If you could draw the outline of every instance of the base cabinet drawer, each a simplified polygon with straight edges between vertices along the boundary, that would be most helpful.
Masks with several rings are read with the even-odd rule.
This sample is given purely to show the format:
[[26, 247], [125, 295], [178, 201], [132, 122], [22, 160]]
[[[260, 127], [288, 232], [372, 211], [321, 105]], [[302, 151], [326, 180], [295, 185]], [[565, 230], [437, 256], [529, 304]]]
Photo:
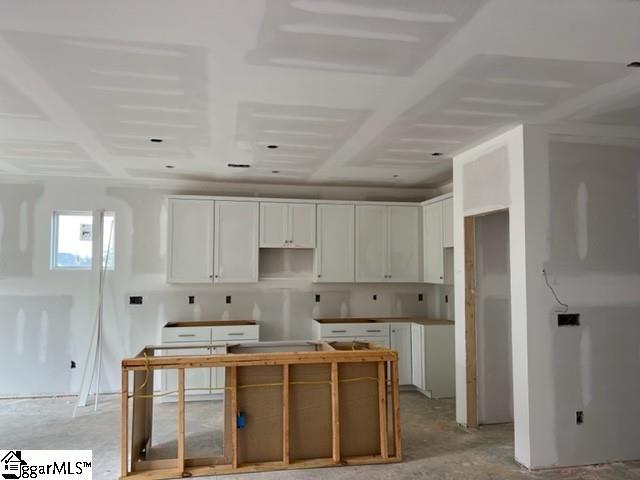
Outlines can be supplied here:
[[320, 338], [341, 337], [371, 337], [375, 336], [382, 337], [389, 337], [389, 328], [388, 324], [369, 323], [371, 324], [324, 324], [320, 325]]
[[242, 326], [227, 326], [213, 327], [211, 341], [214, 342], [219, 342], [238, 341], [242, 342], [247, 341], [258, 340], [259, 336], [259, 326], [255, 325], [244, 325]]
[[162, 333], [162, 342], [165, 343], [190, 342], [201, 343], [209, 343], [211, 340], [211, 327], [172, 327], [168, 328], [163, 328]]

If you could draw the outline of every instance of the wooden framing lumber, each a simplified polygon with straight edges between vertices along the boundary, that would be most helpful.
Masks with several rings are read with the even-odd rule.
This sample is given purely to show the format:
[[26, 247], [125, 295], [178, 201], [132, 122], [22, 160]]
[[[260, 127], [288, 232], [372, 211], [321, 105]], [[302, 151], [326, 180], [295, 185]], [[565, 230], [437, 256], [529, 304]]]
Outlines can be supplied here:
[[387, 411], [387, 391], [385, 375], [386, 377], [386, 367], [385, 362], [378, 362], [378, 385], [379, 407], [379, 415], [380, 447], [380, 451], [382, 458], [389, 458], [388, 449], [388, 434]]
[[465, 251], [465, 327], [466, 359], [466, 380], [467, 402], [467, 426], [472, 427], [478, 427], [477, 412], [477, 371], [476, 360], [477, 356], [476, 349], [476, 324], [475, 315], [476, 309], [475, 286], [475, 218], [471, 216], [464, 219]]
[[331, 406], [332, 426], [331, 430], [332, 434], [332, 461], [337, 464], [340, 462], [340, 430], [339, 397], [339, 391], [338, 362], [331, 362]]
[[[340, 465], [356, 465], [397, 462], [401, 460], [397, 353], [373, 344], [348, 345], [309, 342], [299, 351], [279, 351], [275, 348], [248, 353], [249, 344], [229, 347], [230, 353], [213, 355], [155, 356], [155, 350], [168, 350], [167, 346], [147, 346], [136, 357], [122, 360], [121, 431], [121, 478], [149, 480], [287, 469], [312, 468]], [[224, 456], [191, 458], [186, 457], [185, 410], [186, 371], [190, 368], [213, 368], [225, 366], [227, 379], [225, 389], [226, 406]], [[147, 459], [146, 448], [151, 448], [151, 431], [150, 416], [153, 410], [153, 374], [156, 369], [177, 369], [177, 453], [175, 458]], [[306, 450], [306, 456], [296, 457], [291, 449], [292, 407], [300, 411], [300, 403], [292, 399], [292, 388], [316, 388], [324, 383], [326, 392], [324, 412], [330, 435], [316, 446]], [[248, 391], [255, 400], [255, 388], [264, 388], [267, 393], [281, 388], [281, 415], [276, 428], [282, 429], [282, 444], [275, 452], [275, 457], [246, 456], [248, 446], [243, 439], [240, 446], [243, 453], [239, 456], [239, 440], [246, 437], [246, 431], [239, 435], [238, 428], [255, 428], [259, 410], [246, 404]], [[367, 392], [373, 422], [379, 423], [379, 453], [376, 440], [370, 447], [349, 453], [340, 444], [352, 445], [341, 438], [341, 415], [361, 414], [362, 406], [351, 407], [354, 392]], [[253, 370], [242, 370], [238, 368], [253, 367], [272, 369], [275, 365], [280, 368], [282, 373], [261, 382], [247, 373]], [[292, 378], [291, 365], [328, 372], [323, 376]], [[129, 429], [129, 398], [133, 398], [132, 417], [137, 419]], [[298, 437], [303, 426], [298, 412], [295, 425]], [[389, 425], [392, 425], [393, 452], [389, 451]], [[130, 370], [134, 373], [134, 389], [130, 390], [128, 384]], [[129, 435], [133, 437], [138, 451], [133, 453], [134, 441], [129, 446]], [[243, 410], [242, 425], [238, 419], [239, 409]], [[343, 367], [349, 373], [341, 380]], [[370, 382], [359, 387], [356, 382]], [[323, 364], [327, 367], [312, 367]], [[370, 455], [360, 454], [369, 451]]]

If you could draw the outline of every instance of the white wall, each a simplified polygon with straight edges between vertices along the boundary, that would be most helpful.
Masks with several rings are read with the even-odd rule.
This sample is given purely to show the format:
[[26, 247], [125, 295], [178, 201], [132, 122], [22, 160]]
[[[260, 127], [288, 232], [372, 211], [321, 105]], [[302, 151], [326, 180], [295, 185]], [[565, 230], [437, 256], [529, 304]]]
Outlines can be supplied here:
[[[284, 270], [296, 278], [262, 282], [256, 285], [198, 286], [168, 285], [165, 280], [166, 236], [166, 195], [171, 194], [247, 194], [251, 192], [270, 195], [349, 199], [390, 199], [425, 200], [429, 191], [325, 187], [291, 187], [289, 191], [281, 187], [231, 184], [210, 189], [156, 189], [92, 181], [51, 181], [31, 183], [0, 183], [0, 316], [3, 330], [0, 336], [0, 362], [7, 367], [0, 379], [0, 395], [25, 395], [75, 392], [79, 387], [81, 371], [95, 315], [91, 302], [95, 289], [90, 271], [50, 271], [49, 266], [51, 216], [53, 210], [89, 210], [103, 208], [116, 212], [116, 270], [108, 275], [105, 296], [105, 334], [103, 391], [117, 391], [119, 387], [119, 363], [122, 358], [135, 353], [146, 344], [160, 343], [160, 328], [166, 321], [222, 319], [255, 319], [260, 322], [262, 335], [265, 340], [311, 338], [311, 319], [315, 316], [363, 315], [427, 315], [452, 318], [452, 303], [444, 304], [445, 294], [453, 302], [451, 288], [419, 284], [399, 285], [311, 285], [311, 261], [302, 254], [272, 254], [261, 263], [264, 271], [281, 277]], [[129, 295], [143, 295], [144, 305], [128, 305]], [[196, 305], [188, 305], [188, 295], [196, 295]], [[314, 293], [321, 293], [321, 303], [314, 303]], [[232, 295], [232, 304], [225, 304], [226, 295]], [[70, 360], [77, 362], [77, 369], [70, 369]], [[418, 302], [418, 293], [424, 293], [424, 302]]]
[[513, 422], [513, 388], [511, 336], [511, 316], [509, 260], [509, 216], [507, 210], [476, 217], [475, 224], [475, 272], [476, 300], [477, 388], [478, 423], [484, 424]]
[[509, 211], [509, 239], [511, 314], [514, 422], [514, 447], [516, 461], [530, 467], [530, 434], [527, 325], [525, 244], [523, 127], [519, 126], [454, 157], [454, 226], [455, 312], [456, 374], [456, 418], [459, 424], [467, 425], [467, 397], [465, 315], [464, 217], [505, 210]]
[[[525, 127], [525, 163], [527, 242], [527, 309], [530, 361], [531, 419], [532, 466], [540, 467], [597, 463], [640, 458], [640, 416], [637, 411], [640, 400], [640, 180], [640, 146], [572, 131], [563, 132], [560, 128]], [[581, 313], [581, 326], [557, 328], [556, 312], [564, 309], [555, 302], [541, 275], [543, 267], [548, 273], [550, 282], [562, 301], [568, 304], [570, 312]], [[584, 410], [584, 423], [577, 426], [574, 415], [577, 410]]]
[[[454, 220], [455, 252], [457, 421], [466, 424], [466, 390], [464, 232], [464, 217], [504, 209], [509, 210], [509, 241], [514, 399], [514, 444], [516, 460], [530, 468], [588, 464], [640, 458], [640, 416], [636, 413], [640, 391], [640, 246], [640, 146], [629, 141], [598, 134], [597, 129], [589, 129], [588, 136], [581, 128], [529, 126], [518, 127], [454, 158]], [[571, 312], [581, 313], [580, 327], [557, 327], [557, 312], [562, 310], [543, 280], [542, 269], [548, 271], [550, 282]], [[576, 425], [577, 410], [584, 411], [584, 424]]]

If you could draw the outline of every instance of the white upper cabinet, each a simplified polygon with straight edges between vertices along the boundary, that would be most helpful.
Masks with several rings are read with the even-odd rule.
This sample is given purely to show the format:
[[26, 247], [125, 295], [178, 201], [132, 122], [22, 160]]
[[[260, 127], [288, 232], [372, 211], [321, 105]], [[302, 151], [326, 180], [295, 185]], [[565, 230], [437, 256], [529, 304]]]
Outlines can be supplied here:
[[211, 283], [213, 274], [214, 200], [176, 199], [168, 199], [168, 210], [169, 216], [168, 223], [167, 282], [172, 283]]
[[287, 239], [287, 226], [289, 221], [288, 212], [288, 205], [285, 203], [270, 203], [260, 202], [260, 248], [279, 248], [284, 247]]
[[252, 283], [258, 281], [258, 256], [259, 204], [255, 202], [233, 201], [215, 201], [215, 208], [214, 274], [214, 283]]
[[314, 248], [316, 244], [316, 204], [274, 202], [260, 202], [260, 248]]
[[428, 204], [423, 207], [423, 227], [424, 247], [423, 262], [424, 282], [431, 283], [444, 283], [443, 227], [443, 206], [441, 201], [436, 203]]
[[387, 246], [388, 242], [387, 207], [376, 205], [357, 205], [356, 210], [356, 282], [387, 282]]
[[356, 282], [418, 282], [420, 278], [420, 223], [419, 208], [414, 206], [403, 206], [365, 205], [356, 207]]
[[289, 246], [295, 248], [316, 248], [316, 204], [289, 204]]
[[420, 282], [420, 209], [412, 206], [391, 206], [387, 208], [388, 224], [388, 255], [387, 280], [393, 282]]
[[354, 282], [355, 254], [355, 205], [321, 204], [317, 207], [317, 243], [314, 256], [314, 265], [313, 282]]
[[448, 198], [442, 201], [442, 211], [443, 247], [446, 248], [453, 247], [453, 198]]

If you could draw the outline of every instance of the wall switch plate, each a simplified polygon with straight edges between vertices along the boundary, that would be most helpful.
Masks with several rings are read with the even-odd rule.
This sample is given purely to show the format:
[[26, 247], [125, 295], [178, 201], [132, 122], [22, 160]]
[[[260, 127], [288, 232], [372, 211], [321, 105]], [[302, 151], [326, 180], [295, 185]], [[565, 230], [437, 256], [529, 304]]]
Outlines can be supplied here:
[[142, 305], [143, 303], [143, 297], [141, 296], [130, 296], [129, 299], [129, 304], [132, 305]]
[[423, 295], [424, 294], [420, 293], [418, 295], [418, 301], [421, 302], [423, 301]]
[[583, 424], [584, 418], [583, 411], [576, 411], [576, 424], [581, 425], [579, 424]]
[[195, 296], [191, 295], [188, 298], [188, 303], [190, 304], [194, 304], [195, 302]]
[[558, 327], [567, 326], [580, 326], [580, 319], [579, 321], [580, 314], [576, 313], [559, 313], [557, 315]]
[[226, 304], [231, 304], [231, 296], [229, 295], [227, 296], [226, 297]]

